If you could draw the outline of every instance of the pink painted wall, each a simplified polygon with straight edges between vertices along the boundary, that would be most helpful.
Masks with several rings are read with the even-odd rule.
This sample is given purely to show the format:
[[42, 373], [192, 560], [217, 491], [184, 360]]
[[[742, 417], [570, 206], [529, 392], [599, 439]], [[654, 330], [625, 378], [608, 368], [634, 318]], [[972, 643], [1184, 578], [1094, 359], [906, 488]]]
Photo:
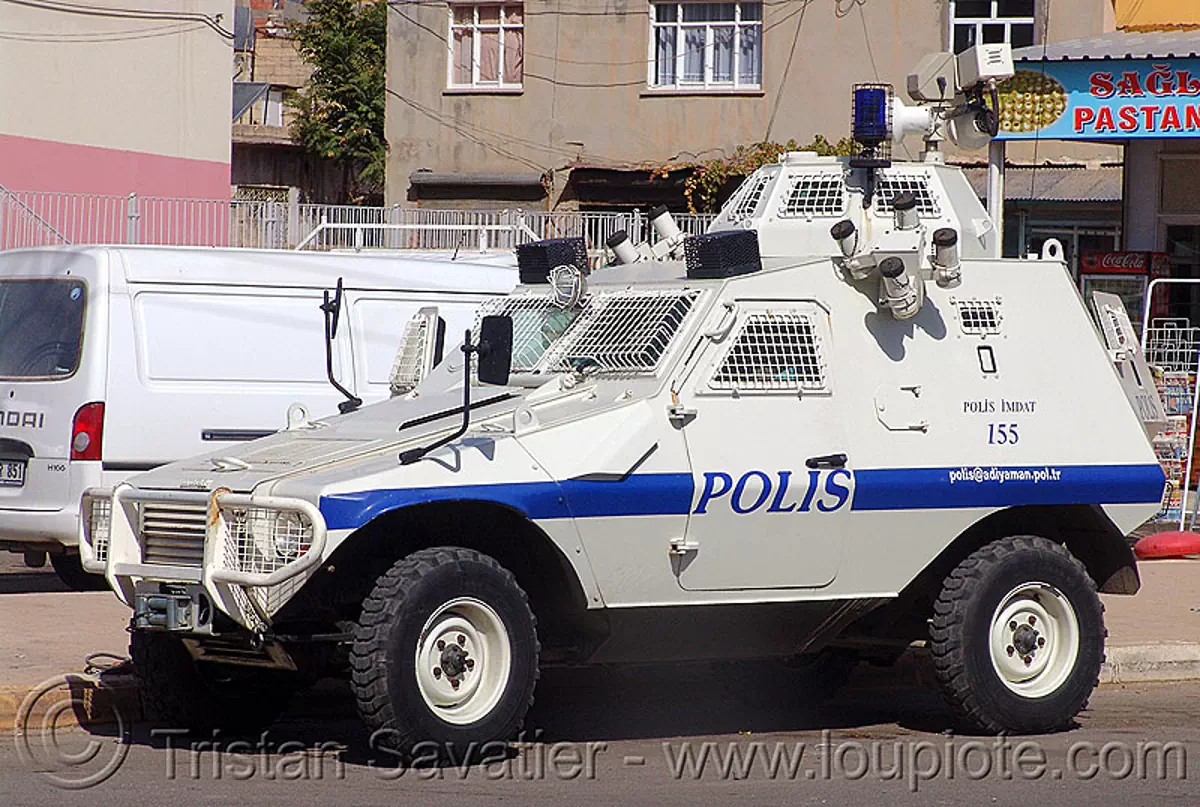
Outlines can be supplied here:
[[72, 144], [19, 136], [0, 134], [0, 183], [11, 190], [73, 193], [178, 197], [197, 199], [230, 199], [230, 165], [224, 162], [173, 157], [116, 149]]

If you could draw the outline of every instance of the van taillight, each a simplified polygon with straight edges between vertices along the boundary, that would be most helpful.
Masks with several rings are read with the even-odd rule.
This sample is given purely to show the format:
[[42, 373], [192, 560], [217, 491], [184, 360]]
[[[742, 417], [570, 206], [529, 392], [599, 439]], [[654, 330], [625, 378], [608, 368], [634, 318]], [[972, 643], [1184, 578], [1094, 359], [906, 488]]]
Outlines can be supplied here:
[[100, 460], [103, 430], [104, 402], [94, 402], [82, 406], [76, 413], [73, 420], [70, 459], [75, 460]]

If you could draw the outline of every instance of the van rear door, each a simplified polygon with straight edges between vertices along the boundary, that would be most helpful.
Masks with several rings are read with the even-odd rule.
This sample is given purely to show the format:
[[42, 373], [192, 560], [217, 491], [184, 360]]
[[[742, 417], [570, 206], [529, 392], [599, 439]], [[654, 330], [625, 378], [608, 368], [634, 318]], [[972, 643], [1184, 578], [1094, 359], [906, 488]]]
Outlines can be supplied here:
[[[103, 374], [96, 380], [84, 363], [84, 345], [88, 336], [89, 274], [95, 277], [95, 261], [88, 255], [32, 251], [7, 255], [0, 263], [0, 509], [50, 511], [60, 510], [72, 503], [70, 459], [73, 421], [77, 411], [86, 403], [102, 401]], [[94, 271], [72, 272], [82, 262]], [[102, 344], [92, 350], [103, 357]]]

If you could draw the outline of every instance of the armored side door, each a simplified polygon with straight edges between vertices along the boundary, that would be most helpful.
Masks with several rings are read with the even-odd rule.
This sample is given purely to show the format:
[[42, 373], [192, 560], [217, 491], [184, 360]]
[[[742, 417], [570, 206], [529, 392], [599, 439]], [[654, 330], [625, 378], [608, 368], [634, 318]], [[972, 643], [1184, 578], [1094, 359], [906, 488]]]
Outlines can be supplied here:
[[686, 442], [694, 483], [693, 503], [684, 541], [676, 540], [672, 552], [680, 586], [690, 590], [715, 590], [817, 587], [829, 584], [837, 574], [854, 487], [831, 362], [832, 337], [828, 312], [816, 301], [744, 300], [724, 304], [712, 315], [698, 361], [692, 362], [678, 391], [680, 400], [676, 415]]

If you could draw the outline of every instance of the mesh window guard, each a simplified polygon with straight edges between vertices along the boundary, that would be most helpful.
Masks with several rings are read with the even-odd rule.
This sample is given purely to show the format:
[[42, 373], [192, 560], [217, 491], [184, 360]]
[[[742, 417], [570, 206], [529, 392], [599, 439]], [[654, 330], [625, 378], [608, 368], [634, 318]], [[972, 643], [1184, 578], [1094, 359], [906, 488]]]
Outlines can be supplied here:
[[762, 173], [746, 181], [742, 189], [734, 198], [729, 213], [729, 220], [734, 221], [739, 221], [753, 216], [759, 206], [765, 189], [773, 177], [769, 174]]
[[999, 334], [1002, 317], [998, 307], [994, 302], [981, 300], [959, 300], [954, 303], [962, 330], [967, 334]]
[[940, 208], [934, 195], [930, 190], [927, 177], [915, 174], [882, 173], [877, 180], [876, 206], [879, 213], [892, 213], [892, 202], [901, 192], [911, 192], [916, 198], [918, 215], [922, 217], [940, 217]]
[[423, 317], [415, 317], [406, 324], [400, 347], [394, 361], [390, 377], [390, 390], [393, 395], [405, 394], [415, 388], [421, 381], [424, 368], [424, 358], [429, 332], [429, 320]]
[[834, 174], [803, 174], [791, 176], [788, 180], [790, 185], [780, 205], [779, 213], [781, 217], [825, 216], [836, 216], [845, 213], [845, 192], [842, 176]]
[[479, 308], [472, 333], [478, 333], [483, 315], [499, 315], [512, 317], [513, 322], [513, 339], [512, 372], [532, 372], [551, 345], [563, 335], [579, 314], [579, 310], [563, 310], [554, 305], [548, 294], [525, 294], [496, 299], [487, 302]]
[[656, 291], [627, 291], [593, 295], [569, 333], [548, 351], [543, 366], [551, 371], [584, 370], [590, 366], [609, 374], [646, 374], [655, 372], [671, 341], [693, 309], [700, 292], [674, 290]]
[[734, 342], [709, 384], [714, 389], [748, 391], [781, 391], [820, 390], [826, 388], [826, 368], [821, 343], [811, 315], [798, 312], [761, 312], [748, 315]]

